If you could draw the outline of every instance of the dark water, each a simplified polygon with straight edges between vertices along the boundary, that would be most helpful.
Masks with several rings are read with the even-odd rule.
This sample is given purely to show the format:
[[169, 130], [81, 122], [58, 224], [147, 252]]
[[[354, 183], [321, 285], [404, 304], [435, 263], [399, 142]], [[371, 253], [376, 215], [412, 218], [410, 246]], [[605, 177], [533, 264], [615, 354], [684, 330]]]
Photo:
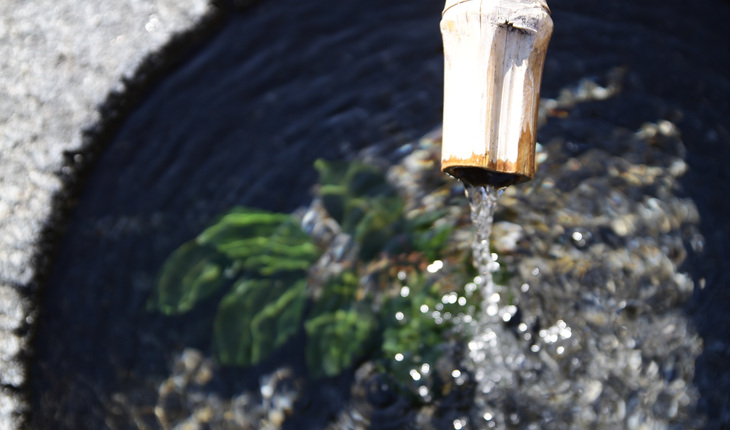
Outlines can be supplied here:
[[[149, 384], [150, 375], [165, 375], [173, 353], [186, 344], [208, 349], [203, 336], [181, 320], [170, 321], [143, 311], [158, 266], [176, 246], [198, 233], [215, 215], [237, 204], [288, 212], [311, 200], [309, 190], [316, 178], [312, 165], [316, 158], [342, 159], [370, 145], [391, 149], [416, 138], [440, 123], [442, 80], [441, 38], [437, 28], [443, 1], [264, 1], [243, 11], [230, 14], [205, 48], [154, 88], [124, 124], [102, 155], [82, 191], [44, 295], [32, 377], [32, 423], [35, 428], [127, 428], [136, 426], [124, 405], [156, 400]], [[719, 309], [729, 296], [723, 289], [729, 278], [719, 267], [728, 257], [726, 217], [730, 212], [725, 194], [730, 178], [722, 163], [730, 154], [726, 115], [730, 115], [727, 30], [703, 23], [706, 16], [730, 16], [729, 4], [717, 1], [700, 2], [689, 10], [683, 1], [551, 2], [555, 31], [546, 63], [543, 94], [554, 98], [561, 87], [587, 76], [602, 76], [615, 67], [627, 68], [622, 99], [579, 107], [569, 129], [551, 122], [542, 130], [539, 141], [558, 136], [577, 143], [576, 152], [591, 144], [580, 137], [607, 123], [633, 129], [662, 117], [679, 123], [689, 149], [687, 191], [701, 210], [707, 256], [694, 259], [690, 273], [708, 286], [697, 293], [691, 310], [707, 345], [715, 345], [698, 361], [697, 380], [702, 396], [700, 401], [717, 424], [728, 401], [722, 387], [713, 383], [720, 371], [726, 376], [728, 317]]]
[[[104, 416], [113, 416], [111, 394], [124, 391], [132, 397], [150, 394], [139, 386], [145, 374], [165, 373], [174, 348], [200, 337], [186, 330], [185, 322], [164, 320], [144, 312], [144, 304], [156, 270], [167, 255], [181, 243], [198, 233], [215, 215], [237, 204], [288, 212], [311, 200], [309, 189], [316, 179], [312, 162], [317, 158], [344, 159], [363, 147], [377, 144], [392, 148], [419, 137], [439, 123], [442, 85], [441, 43], [438, 28], [441, 6], [440, 1], [393, 3], [385, 1], [302, 2], [265, 2], [230, 17], [204, 50], [158, 85], [126, 122], [99, 161], [85, 186], [45, 294], [46, 307], [38, 339], [38, 358], [34, 386], [38, 413], [33, 418], [39, 428], [103, 428]], [[120, 416], [111, 420], [125, 427], [130, 419]]]

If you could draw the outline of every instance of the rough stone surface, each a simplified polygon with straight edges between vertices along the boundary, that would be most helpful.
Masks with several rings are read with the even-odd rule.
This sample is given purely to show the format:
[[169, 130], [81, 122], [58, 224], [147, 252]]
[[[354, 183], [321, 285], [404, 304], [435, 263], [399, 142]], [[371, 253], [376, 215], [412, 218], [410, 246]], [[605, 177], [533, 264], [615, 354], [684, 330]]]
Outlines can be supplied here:
[[205, 14], [209, 4], [204, 0], [161, 1], [135, 0], [118, 2], [76, 1], [35, 1], [9, 0], [0, 3], [0, 145], [0, 384], [6, 388], [0, 393], [0, 429], [17, 427], [17, 412], [23, 407], [19, 389], [27, 376], [17, 354], [26, 343], [28, 330], [22, 330], [28, 313], [27, 288], [36, 274], [32, 260], [39, 233], [50, 214], [52, 196], [62, 185], [56, 173], [61, 168], [64, 151], [78, 149], [82, 143], [84, 130], [98, 120], [98, 107], [112, 89], [123, 89], [123, 80], [131, 77], [143, 59], [169, 41], [174, 34], [191, 27]]

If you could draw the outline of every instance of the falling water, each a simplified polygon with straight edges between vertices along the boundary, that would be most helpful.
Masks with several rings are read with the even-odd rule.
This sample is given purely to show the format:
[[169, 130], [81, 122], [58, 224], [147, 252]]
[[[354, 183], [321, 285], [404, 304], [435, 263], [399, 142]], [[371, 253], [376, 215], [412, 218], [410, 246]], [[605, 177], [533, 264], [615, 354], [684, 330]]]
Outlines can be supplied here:
[[472, 248], [474, 264], [477, 269], [480, 280], [479, 284], [484, 297], [490, 297], [494, 292], [494, 287], [492, 277], [495, 263], [491, 255], [489, 247], [489, 242], [493, 221], [494, 213], [497, 207], [498, 196], [503, 192], [489, 185], [481, 186], [476, 186], [466, 183], [465, 188], [466, 194], [470, 204], [471, 210], [471, 218], [475, 230], [474, 239], [472, 243]]
[[503, 192], [491, 186], [473, 186], [465, 183], [465, 189], [471, 208], [471, 217], [474, 228], [474, 239], [472, 243], [473, 261], [478, 274], [474, 282], [479, 286], [483, 299], [480, 314], [474, 319], [472, 339], [469, 343], [469, 359], [467, 365], [471, 370], [477, 384], [477, 392], [475, 398], [476, 409], [481, 414], [476, 419], [471, 428], [481, 429], [504, 428], [504, 423], [510, 419], [504, 416], [497, 404], [503, 389], [513, 383], [514, 374], [509, 362], [514, 355], [506, 351], [512, 349], [513, 345], [506, 345], [510, 336], [504, 336], [502, 321], [506, 307], [500, 302], [501, 298], [498, 286], [494, 283], [492, 273], [500, 267], [489, 249], [489, 241], [494, 217], [499, 197]]

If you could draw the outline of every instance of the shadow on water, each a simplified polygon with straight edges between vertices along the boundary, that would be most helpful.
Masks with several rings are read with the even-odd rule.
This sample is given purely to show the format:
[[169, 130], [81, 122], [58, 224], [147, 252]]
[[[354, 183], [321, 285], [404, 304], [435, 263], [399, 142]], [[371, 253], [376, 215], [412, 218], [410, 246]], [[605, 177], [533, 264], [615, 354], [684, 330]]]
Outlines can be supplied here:
[[[149, 90], [114, 134], [100, 132], [90, 144], [91, 152], [104, 148], [80, 189], [69, 181], [73, 201], [78, 200], [43, 289], [31, 386], [32, 427], [37, 428], [104, 428], [157, 427], [152, 412], [130, 417], [130, 405], [155, 405], [160, 375], [166, 376], [174, 354], [186, 345], [209, 351], [210, 326], [191, 325], [186, 318], [163, 318], [143, 310], [157, 270], [170, 251], [202, 230], [214, 216], [237, 204], [289, 212], [308, 202], [316, 175], [311, 165], [316, 158], [343, 159], [368, 146], [392, 148], [421, 136], [440, 122], [442, 81], [441, 41], [438, 26], [443, 1], [393, 2], [384, 0], [331, 2], [282, 0], [260, 2], [242, 11], [227, 11], [211, 19], [207, 28], [214, 32], [199, 51], [189, 57]], [[702, 14], [730, 14], [727, 2], [707, 0], [689, 14], [681, 2], [585, 2], [551, 1], [556, 28], [545, 68], [544, 95], [554, 98], [565, 85], [619, 66], [628, 69], [621, 98], [578, 106], [572, 114], [583, 119], [564, 129], [559, 121], [550, 122], [540, 133], [541, 142], [556, 136], [588, 145], [585, 130], [609, 124], [635, 130], [644, 122], [664, 118], [678, 123], [689, 151], [685, 193], [700, 207], [706, 254], [687, 263], [699, 286], [704, 278], [707, 287], [696, 292], [689, 311], [705, 341], [706, 352], [698, 359], [696, 381], [711, 424], [720, 422], [728, 383], [712, 384], [727, 373], [727, 318], [720, 307], [726, 302], [728, 275], [719, 268], [727, 258], [727, 174], [718, 160], [727, 160], [729, 135], [722, 125], [730, 111], [724, 96], [730, 89], [721, 64], [709, 55], [723, 48], [722, 29], [704, 27]], [[231, 370], [223, 391], [232, 392], [276, 366], [245, 371]], [[298, 428], [321, 428], [336, 405], [316, 411]], [[349, 375], [332, 382], [333, 392], [346, 391]], [[110, 123], [118, 120], [112, 110], [104, 115]]]

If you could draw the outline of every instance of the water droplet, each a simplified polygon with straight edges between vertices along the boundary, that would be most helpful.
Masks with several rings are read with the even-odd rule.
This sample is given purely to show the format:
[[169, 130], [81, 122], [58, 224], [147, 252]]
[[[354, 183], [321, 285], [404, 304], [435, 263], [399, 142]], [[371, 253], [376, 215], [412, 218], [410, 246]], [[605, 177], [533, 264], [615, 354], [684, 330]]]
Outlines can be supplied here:
[[427, 267], [427, 271], [430, 273], [435, 273], [443, 268], [443, 262], [440, 260], [436, 260]]
[[399, 353], [396, 353], [394, 357], [395, 360], [399, 362], [403, 361], [404, 359], [404, 358], [403, 354]]
[[272, 397], [274, 393], [274, 387], [270, 384], [266, 384], [261, 386], [260, 391], [263, 398], [267, 398], [267, 399]]
[[415, 369], [411, 369], [409, 373], [411, 377], [414, 381], [419, 381], [421, 378], [421, 374]]
[[458, 295], [454, 292], [453, 292], [445, 294], [442, 298], [442, 302], [445, 304], [452, 304], [456, 303]]
[[465, 285], [465, 289], [466, 293], [470, 295], [476, 291], [477, 289], [477, 284], [472, 282]]
[[407, 286], [403, 286], [400, 291], [400, 296], [403, 297], [408, 297], [410, 293], [410, 288]]
[[404, 320], [405, 316], [403, 313], [404, 312], [397, 312], [395, 315], [396, 320], [400, 321]]
[[486, 311], [487, 315], [492, 316], [493, 316], [497, 315], [499, 308], [497, 304], [496, 304], [493, 303], [488, 306], [487, 305]]
[[458, 369], [454, 369], [451, 374], [453, 378], [459, 378], [461, 375], [461, 371]]

